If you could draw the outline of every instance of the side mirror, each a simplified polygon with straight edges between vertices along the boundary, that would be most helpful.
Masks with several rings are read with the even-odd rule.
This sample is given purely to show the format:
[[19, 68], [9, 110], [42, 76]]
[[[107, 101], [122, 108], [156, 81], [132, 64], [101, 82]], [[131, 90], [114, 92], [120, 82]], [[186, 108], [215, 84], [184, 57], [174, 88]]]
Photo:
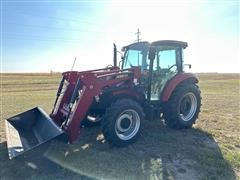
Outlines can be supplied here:
[[150, 60], [154, 60], [156, 55], [156, 48], [152, 46], [149, 48], [149, 52], [148, 57]]

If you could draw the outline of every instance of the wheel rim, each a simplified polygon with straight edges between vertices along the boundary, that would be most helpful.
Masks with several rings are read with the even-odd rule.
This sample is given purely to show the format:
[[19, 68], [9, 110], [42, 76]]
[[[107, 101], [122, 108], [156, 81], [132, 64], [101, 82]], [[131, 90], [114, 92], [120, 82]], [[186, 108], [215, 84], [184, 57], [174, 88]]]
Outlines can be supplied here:
[[115, 124], [115, 130], [116, 134], [120, 139], [125, 140], [129, 140], [134, 137], [137, 133], [139, 129], [140, 125], [140, 118], [138, 114], [135, 110], [129, 109], [124, 111], [123, 111], [118, 117]]
[[197, 106], [197, 99], [195, 95], [195, 94], [190, 92], [190, 93], [185, 94], [182, 98], [180, 104], [180, 117], [181, 117], [183, 121], [188, 121], [192, 119], [196, 112]]

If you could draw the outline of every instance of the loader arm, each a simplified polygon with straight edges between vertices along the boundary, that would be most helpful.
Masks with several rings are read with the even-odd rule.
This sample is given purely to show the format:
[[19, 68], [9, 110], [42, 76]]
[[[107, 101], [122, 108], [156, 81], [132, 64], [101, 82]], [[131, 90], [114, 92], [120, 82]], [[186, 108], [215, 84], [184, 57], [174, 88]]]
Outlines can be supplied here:
[[[109, 68], [97, 70], [82, 72], [75, 72], [77, 71], [67, 72], [63, 73], [63, 77], [68, 83], [66, 90], [63, 95], [60, 101], [59, 106], [55, 109], [53, 114], [50, 115], [54, 122], [64, 129], [67, 133], [69, 140], [71, 143], [76, 140], [80, 132], [80, 125], [89, 110], [94, 98], [95, 97], [101, 95], [102, 91], [105, 87], [112, 87], [120, 84], [124, 82], [125, 86], [127, 84], [132, 89], [132, 84], [134, 78], [137, 78], [140, 73], [140, 68], [134, 68], [121, 70], [115, 67], [116, 68]], [[77, 90], [77, 95], [73, 93]], [[78, 87], [78, 82], [81, 84]], [[71, 98], [73, 100], [71, 103]]]

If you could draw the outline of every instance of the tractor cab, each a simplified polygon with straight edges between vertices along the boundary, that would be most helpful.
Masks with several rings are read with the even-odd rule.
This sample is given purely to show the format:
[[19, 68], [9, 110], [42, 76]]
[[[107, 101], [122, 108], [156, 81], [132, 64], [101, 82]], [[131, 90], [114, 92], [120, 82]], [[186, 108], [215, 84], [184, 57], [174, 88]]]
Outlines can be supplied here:
[[145, 88], [145, 95], [148, 100], [153, 101], [157, 101], [161, 100], [161, 95], [165, 86], [167, 82], [175, 76], [183, 71], [183, 51], [187, 46], [187, 42], [176, 41], [165, 40], [161, 41], [156, 41], [152, 43], [146, 42], [140, 42], [131, 44], [123, 48], [124, 54], [123, 58], [122, 69], [125, 69], [133, 67], [141, 67], [141, 77], [140, 82]]

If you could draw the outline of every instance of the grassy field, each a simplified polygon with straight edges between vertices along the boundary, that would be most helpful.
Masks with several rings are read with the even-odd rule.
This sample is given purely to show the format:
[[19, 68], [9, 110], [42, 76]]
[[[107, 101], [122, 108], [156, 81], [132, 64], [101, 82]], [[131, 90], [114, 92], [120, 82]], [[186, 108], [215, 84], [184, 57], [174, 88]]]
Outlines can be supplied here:
[[51, 110], [55, 97], [56, 90], [60, 80], [60, 74], [1, 74], [2, 81], [1, 88], [1, 100], [0, 139], [0, 179], [93, 179], [169, 179], [190, 179], [240, 179], [240, 78], [239, 74], [199, 74], [200, 82], [200, 86], [202, 93], [202, 110], [199, 119], [192, 129], [178, 131], [167, 128], [161, 120], [151, 122], [147, 121], [142, 123], [144, 127], [140, 139], [136, 143], [128, 147], [119, 149], [111, 146], [104, 140], [99, 127], [82, 129], [80, 139], [73, 145], [56, 142], [52, 143], [43, 157], [36, 154], [36, 159], [8, 160], [5, 137], [4, 119], [8, 118], [19, 113], [39, 105], [49, 113]]

